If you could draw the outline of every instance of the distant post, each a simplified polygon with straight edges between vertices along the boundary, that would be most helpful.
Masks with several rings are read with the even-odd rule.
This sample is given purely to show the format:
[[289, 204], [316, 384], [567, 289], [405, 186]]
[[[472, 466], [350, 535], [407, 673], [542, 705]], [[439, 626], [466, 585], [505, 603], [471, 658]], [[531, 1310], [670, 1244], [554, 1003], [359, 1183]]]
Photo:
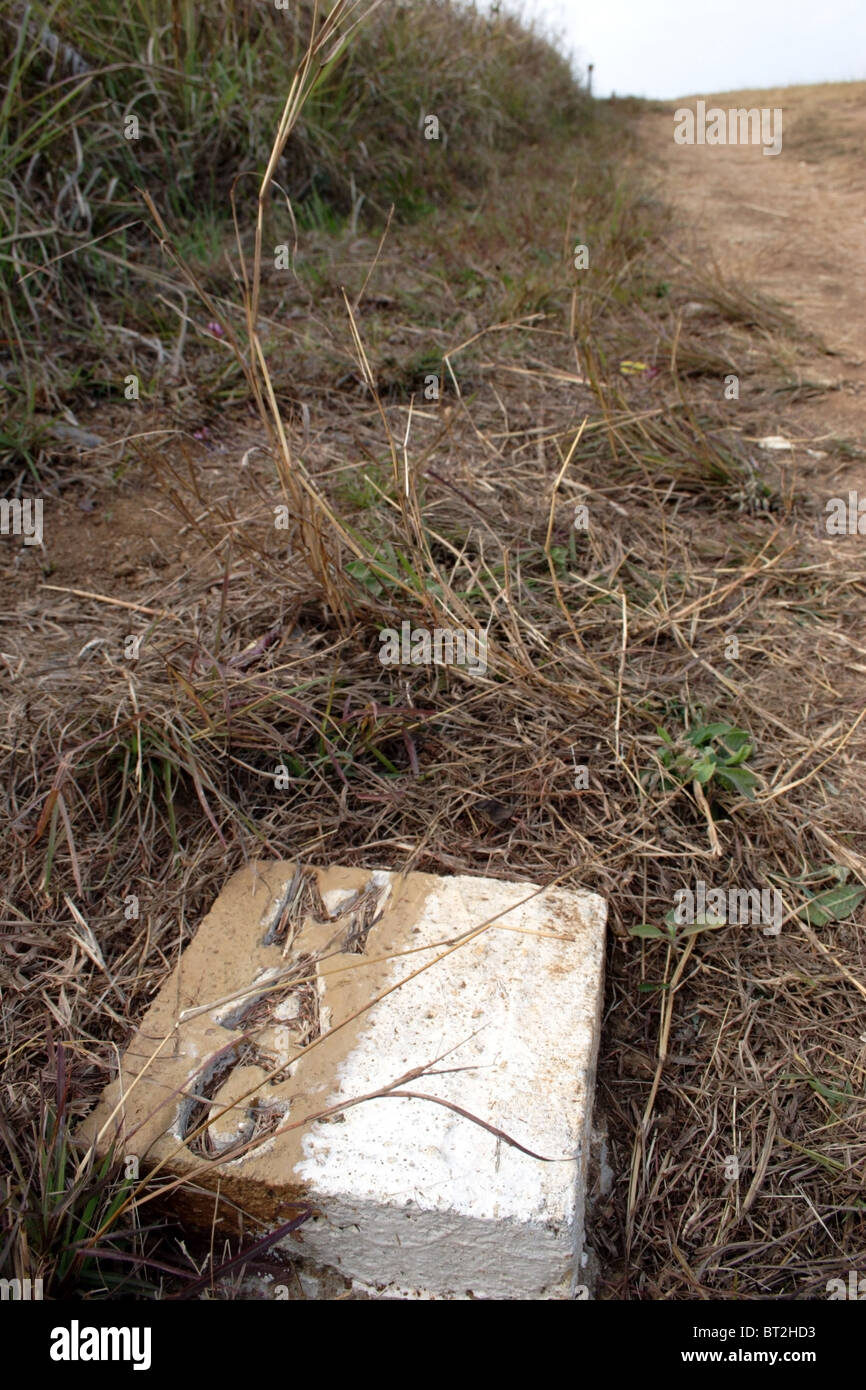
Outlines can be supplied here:
[[590, 95], [592, 92], [592, 84], [594, 67], [594, 63], [589, 63], [587, 69], [587, 90]]

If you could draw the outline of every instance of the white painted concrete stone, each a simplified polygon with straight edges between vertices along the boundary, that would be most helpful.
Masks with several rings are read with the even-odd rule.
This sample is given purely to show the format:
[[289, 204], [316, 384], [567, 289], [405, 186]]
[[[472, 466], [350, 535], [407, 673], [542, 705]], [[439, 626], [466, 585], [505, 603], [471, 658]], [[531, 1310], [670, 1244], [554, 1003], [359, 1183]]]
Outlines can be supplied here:
[[[372, 883], [367, 870], [317, 870], [318, 889], [329, 912], [350, 911], [325, 923], [303, 913], [287, 937], [267, 941], [295, 867], [271, 864], [246, 868], [228, 884], [149, 1013], [124, 1060], [126, 1149], [213, 1188], [272, 1228], [292, 1214], [285, 1204], [306, 1199], [318, 1212], [288, 1244], [293, 1253], [333, 1268], [367, 1288], [405, 1297], [568, 1298], [580, 1279], [586, 1175], [601, 996], [606, 905], [596, 895], [479, 878], [376, 874], [377, 903], [355, 897]], [[273, 1115], [239, 1156], [219, 1160], [219, 1152], [251, 1118], [237, 1079], [243, 1069], [269, 1079], [257, 1089], [255, 1115]], [[106, 1122], [121, 1093], [115, 1084], [91, 1125], [106, 1136], [117, 1121]], [[191, 1113], [212, 1136], [208, 1161], [189, 1137]], [[210, 1101], [196, 1112], [187, 1092]], [[236, 1107], [219, 1120], [215, 1101]], [[520, 1152], [505, 1135], [540, 1157]]]

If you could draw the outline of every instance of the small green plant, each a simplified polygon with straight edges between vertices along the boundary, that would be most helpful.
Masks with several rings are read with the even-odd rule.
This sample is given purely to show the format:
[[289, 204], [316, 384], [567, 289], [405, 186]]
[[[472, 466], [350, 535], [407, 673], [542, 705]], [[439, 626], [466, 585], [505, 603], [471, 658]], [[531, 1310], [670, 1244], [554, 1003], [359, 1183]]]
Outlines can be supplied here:
[[393, 484], [385, 477], [384, 472], [375, 465], [364, 466], [359, 464], [358, 470], [339, 482], [334, 490], [337, 500], [345, 506], [361, 511], [375, 511], [382, 503], [383, 495], [387, 498], [393, 490]]
[[831, 1078], [829, 1082], [825, 1082], [810, 1074], [794, 1073], [783, 1074], [782, 1080], [791, 1082], [800, 1081], [805, 1081], [814, 1093], [826, 1101], [831, 1108], [847, 1109], [854, 1100], [858, 1099], [850, 1080], [844, 1077], [838, 1080]]
[[[805, 892], [807, 900], [798, 910], [797, 916], [811, 926], [823, 927], [829, 923], [843, 921], [854, 913], [866, 897], [866, 889], [854, 883], [849, 883], [850, 870], [841, 864], [831, 864], [818, 868], [807, 868], [797, 876], [777, 875], [787, 883], [795, 885]], [[831, 887], [821, 888], [820, 884], [831, 882]]]
[[641, 779], [646, 787], [660, 785], [662, 790], [668, 791], [695, 783], [708, 790], [732, 791], [753, 801], [757, 778], [745, 763], [754, 751], [754, 744], [749, 733], [726, 722], [694, 724], [675, 737], [660, 725], [656, 731], [662, 743], [658, 756], [664, 772], [660, 773], [655, 769], [645, 771]]
[[810, 896], [809, 902], [800, 908], [798, 915], [814, 926], [823, 926], [831, 922], [841, 921], [852, 915], [866, 895], [866, 890], [855, 885], [840, 883], [835, 887], [819, 894]]
[[[118, 1228], [117, 1221], [132, 1186], [132, 1179], [122, 1175], [120, 1162], [110, 1150], [100, 1161], [90, 1152], [85, 1153], [73, 1134], [66, 1050], [62, 1044], [52, 1051], [55, 1067], [53, 1095], [45, 1096], [32, 1153], [27, 1151], [22, 1136], [14, 1135], [4, 1122], [2, 1128], [10, 1159], [10, 1173], [2, 1183], [3, 1237], [0, 1247], [0, 1268], [15, 1270], [16, 1277], [43, 1279], [45, 1293], [51, 1298], [102, 1296], [123, 1290], [128, 1294], [153, 1292], [153, 1284], [141, 1276], [145, 1261], [137, 1258], [139, 1234], [129, 1213]], [[93, 1249], [93, 1241], [102, 1238], [99, 1251]], [[111, 1261], [106, 1267], [100, 1255]]]
[[682, 924], [675, 921], [675, 912], [672, 910], [665, 915], [663, 926], [647, 923], [634, 924], [628, 928], [629, 935], [637, 939], [662, 940], [671, 945], [679, 945], [682, 941], [706, 931], [717, 930], [726, 925], [725, 921], [708, 912], [697, 916], [695, 922]]
[[388, 540], [378, 547], [369, 544], [359, 533], [353, 532], [354, 536], [371, 556], [370, 563], [357, 558], [345, 564], [345, 570], [362, 588], [375, 597], [381, 597], [387, 590], [395, 594], [413, 591], [420, 595], [428, 593], [440, 598], [443, 592], [442, 585], [419, 572], [405, 555]]

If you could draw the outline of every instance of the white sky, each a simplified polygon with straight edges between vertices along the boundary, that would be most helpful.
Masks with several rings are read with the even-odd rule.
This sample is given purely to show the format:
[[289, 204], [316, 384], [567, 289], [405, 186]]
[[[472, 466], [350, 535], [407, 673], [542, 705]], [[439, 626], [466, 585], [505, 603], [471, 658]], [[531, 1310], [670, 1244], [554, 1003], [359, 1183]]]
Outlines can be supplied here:
[[[598, 95], [638, 95], [663, 99], [720, 91], [859, 79], [866, 79], [866, 0], [725, 0], [724, 4], [707, 0], [572, 0], [503, 0], [503, 7], [540, 20], [561, 33], [580, 64], [595, 63], [593, 90]], [[487, 8], [491, 0], [479, 0], [479, 8]]]

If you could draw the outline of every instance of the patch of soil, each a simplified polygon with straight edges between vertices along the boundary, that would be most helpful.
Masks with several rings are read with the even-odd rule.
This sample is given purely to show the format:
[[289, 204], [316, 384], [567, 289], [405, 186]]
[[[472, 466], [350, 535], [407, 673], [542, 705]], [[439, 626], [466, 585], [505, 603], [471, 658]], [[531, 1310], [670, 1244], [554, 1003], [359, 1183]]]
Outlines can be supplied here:
[[[866, 386], [866, 165], [866, 82], [718, 94], [705, 98], [708, 107], [781, 108], [783, 146], [779, 155], [765, 155], [760, 145], [678, 145], [674, 140], [674, 111], [681, 106], [695, 109], [695, 97], [646, 113], [641, 124], [644, 159], [651, 173], [661, 181], [663, 195], [679, 212], [679, 241], [683, 254], [699, 266], [715, 262], [726, 278], [755, 287], [785, 303], [805, 329], [817, 333], [834, 355], [816, 354], [813, 361], [797, 364], [802, 377], [830, 381], [837, 389], [780, 407], [779, 432], [821, 452], [835, 438], [866, 446], [864, 395]], [[827, 458], [821, 471], [834, 489], [866, 491], [866, 456]]]

